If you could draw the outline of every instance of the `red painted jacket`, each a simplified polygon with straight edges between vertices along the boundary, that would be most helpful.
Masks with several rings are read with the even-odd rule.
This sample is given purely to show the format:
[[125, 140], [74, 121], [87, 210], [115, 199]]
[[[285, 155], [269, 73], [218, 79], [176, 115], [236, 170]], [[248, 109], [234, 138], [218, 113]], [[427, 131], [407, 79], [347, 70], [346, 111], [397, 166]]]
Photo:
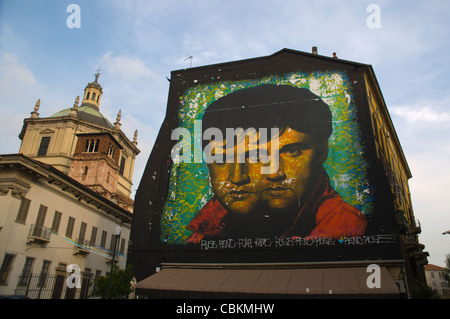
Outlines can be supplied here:
[[[333, 189], [329, 183], [328, 175], [324, 174], [319, 179], [314, 190], [300, 210], [294, 222], [285, 232], [281, 237], [300, 237], [296, 233], [296, 229], [300, 216], [309, 213], [315, 213], [315, 226], [307, 238], [335, 238], [359, 236], [364, 235], [367, 225], [367, 221], [364, 214], [356, 208], [345, 202], [339, 194]], [[187, 242], [194, 243], [198, 243], [206, 236], [212, 236], [220, 234], [223, 230], [224, 226], [222, 222], [223, 217], [227, 214], [227, 210], [223, 207], [217, 199], [213, 196], [191, 221], [186, 228], [194, 233], [187, 240]]]

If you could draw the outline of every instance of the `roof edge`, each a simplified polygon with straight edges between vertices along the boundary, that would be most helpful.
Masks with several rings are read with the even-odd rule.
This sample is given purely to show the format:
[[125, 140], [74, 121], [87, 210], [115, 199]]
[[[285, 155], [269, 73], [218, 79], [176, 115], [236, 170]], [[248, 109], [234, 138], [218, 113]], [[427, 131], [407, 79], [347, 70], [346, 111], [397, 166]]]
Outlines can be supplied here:
[[361, 67], [369, 67], [372, 65], [368, 64], [362, 63], [321, 55], [287, 48], [284, 48], [280, 50], [273, 53], [269, 55], [250, 58], [246, 58], [242, 59], [225, 62], [214, 63], [200, 66], [193, 67], [174, 70], [171, 71], [171, 73], [177, 73], [191, 71], [200, 70], [206, 68], [210, 68], [214, 66], [220, 66], [240, 63], [249, 62], [255, 62], [259, 60], [267, 60], [275, 57], [281, 54], [287, 54], [302, 55], [321, 59], [331, 61], [343, 63]]

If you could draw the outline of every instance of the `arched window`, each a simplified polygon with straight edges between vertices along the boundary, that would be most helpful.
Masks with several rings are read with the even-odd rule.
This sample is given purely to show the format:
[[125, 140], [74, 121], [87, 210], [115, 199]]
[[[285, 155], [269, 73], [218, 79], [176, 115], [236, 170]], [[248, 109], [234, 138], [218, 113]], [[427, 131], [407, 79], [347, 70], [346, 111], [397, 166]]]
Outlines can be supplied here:
[[87, 175], [88, 172], [88, 168], [89, 167], [85, 166], [83, 171], [83, 175]]
[[89, 148], [88, 152], [93, 152], [94, 150], [95, 142], [94, 140], [90, 140]]
[[114, 154], [114, 147], [111, 145], [109, 145], [108, 152], [108, 156], [112, 158]]
[[99, 139], [98, 139], [96, 140], [95, 141], [94, 148], [93, 152], [98, 152], [99, 144]]
[[90, 92], [87, 92], [86, 97], [87, 101], [88, 100], [90, 96]]
[[85, 152], [98, 152], [99, 146], [99, 139], [93, 140], [95, 139], [88, 139], [87, 141], [86, 139]]
[[95, 102], [96, 95], [93, 91], [92, 96], [92, 100], [94, 100]]

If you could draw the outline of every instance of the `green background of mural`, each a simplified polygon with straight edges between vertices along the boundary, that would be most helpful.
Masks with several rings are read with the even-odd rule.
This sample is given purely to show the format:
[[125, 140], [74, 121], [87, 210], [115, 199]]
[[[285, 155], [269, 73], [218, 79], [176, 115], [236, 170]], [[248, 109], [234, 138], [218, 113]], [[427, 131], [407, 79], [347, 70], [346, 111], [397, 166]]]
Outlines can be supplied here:
[[[206, 107], [217, 99], [237, 90], [264, 84], [270, 84], [289, 85], [308, 89], [319, 97], [330, 106], [333, 118], [333, 133], [329, 139], [330, 148], [328, 158], [324, 166], [330, 178], [332, 185], [345, 201], [361, 210], [365, 214], [371, 214], [373, 210], [373, 194], [366, 175], [367, 164], [364, 158], [364, 148], [354, 102], [351, 83], [345, 73], [340, 71], [304, 73], [299, 72], [289, 73], [282, 76], [276, 75], [253, 80], [246, 80], [234, 82], [218, 82], [202, 85], [194, 86], [186, 91], [179, 99], [179, 127], [187, 128], [191, 133], [191, 140], [196, 138], [200, 141], [202, 136], [194, 136], [194, 120], [201, 120]], [[194, 147], [191, 141], [184, 141], [192, 146], [192, 163], [181, 163], [172, 165], [168, 197], [161, 216], [161, 240], [166, 243], [175, 244], [183, 244], [191, 232], [186, 230], [186, 226], [201, 208], [213, 195], [210, 185], [208, 170], [205, 163], [194, 163]]]

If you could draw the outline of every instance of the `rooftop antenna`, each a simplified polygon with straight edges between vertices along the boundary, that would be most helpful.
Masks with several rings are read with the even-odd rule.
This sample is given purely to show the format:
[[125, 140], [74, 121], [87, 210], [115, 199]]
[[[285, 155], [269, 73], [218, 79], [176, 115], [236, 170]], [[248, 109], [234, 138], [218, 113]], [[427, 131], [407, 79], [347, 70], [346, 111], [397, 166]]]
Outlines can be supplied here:
[[183, 61], [185, 61], [189, 59], [191, 60], [190, 63], [190, 67], [192, 67], [193, 56], [191, 56], [187, 58]]

